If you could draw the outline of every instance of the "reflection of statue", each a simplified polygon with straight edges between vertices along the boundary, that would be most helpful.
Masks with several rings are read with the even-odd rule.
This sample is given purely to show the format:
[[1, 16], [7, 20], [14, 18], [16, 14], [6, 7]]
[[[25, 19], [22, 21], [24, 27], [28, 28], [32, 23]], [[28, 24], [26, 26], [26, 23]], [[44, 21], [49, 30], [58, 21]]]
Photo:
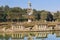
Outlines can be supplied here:
[[33, 38], [28, 38], [28, 40], [33, 40]]

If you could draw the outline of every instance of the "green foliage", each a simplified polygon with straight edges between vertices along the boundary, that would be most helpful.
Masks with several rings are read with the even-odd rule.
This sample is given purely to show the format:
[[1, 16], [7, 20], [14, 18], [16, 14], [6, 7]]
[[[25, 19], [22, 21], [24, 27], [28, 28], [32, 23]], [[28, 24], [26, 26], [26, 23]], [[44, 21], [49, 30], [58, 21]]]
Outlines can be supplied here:
[[49, 12], [48, 12], [46, 20], [49, 21], [53, 21], [54, 19], [53, 20], [53, 15]]
[[41, 19], [44, 20], [48, 17], [47, 16], [48, 12], [44, 10], [42, 10], [41, 13]]
[[[9, 20], [14, 21], [27, 21], [28, 17], [26, 16], [21, 16], [23, 15], [27, 15], [27, 9], [23, 9], [19, 7], [15, 7], [11, 8], [7, 5], [4, 7], [5, 6], [0, 6], [0, 23], [1, 21], [4, 22]], [[35, 9], [33, 9], [33, 14], [31, 15], [35, 17], [32, 19], [37, 20], [43, 19], [41, 20], [46, 20], [48, 12], [49, 11], [41, 10], [43, 11], [38, 11]], [[54, 15], [51, 15], [55, 17], [52, 19], [57, 19], [55, 20], [60, 19], [60, 12], [58, 10], [56, 14], [55, 12]]]

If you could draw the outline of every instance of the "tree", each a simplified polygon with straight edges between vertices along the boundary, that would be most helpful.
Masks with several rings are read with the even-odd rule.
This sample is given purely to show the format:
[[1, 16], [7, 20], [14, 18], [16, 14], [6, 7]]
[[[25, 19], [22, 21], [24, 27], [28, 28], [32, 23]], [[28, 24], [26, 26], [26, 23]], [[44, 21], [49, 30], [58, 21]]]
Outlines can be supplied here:
[[35, 18], [35, 19], [40, 20], [41, 18], [39, 13], [36, 13]]
[[49, 12], [48, 12], [46, 20], [49, 21], [53, 21], [53, 15]]
[[41, 12], [40, 10], [41, 18], [42, 20], [46, 20], [48, 12], [44, 10], [42, 10]]
[[4, 7], [2, 5], [0, 8], [0, 11], [4, 9]]
[[57, 19], [59, 18], [59, 14], [60, 14], [58, 10], [57, 13], [54, 13], [54, 18]]
[[7, 5], [4, 7], [5, 11], [9, 11], [9, 6]]

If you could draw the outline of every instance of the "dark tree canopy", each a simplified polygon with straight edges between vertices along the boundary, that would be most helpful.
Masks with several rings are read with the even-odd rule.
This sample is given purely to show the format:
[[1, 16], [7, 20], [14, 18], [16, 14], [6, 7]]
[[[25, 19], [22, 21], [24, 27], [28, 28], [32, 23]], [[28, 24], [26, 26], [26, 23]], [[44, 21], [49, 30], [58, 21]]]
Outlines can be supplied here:
[[37, 14], [36, 17], [37, 20], [40, 20], [40, 14]]
[[49, 12], [48, 12], [46, 20], [49, 21], [53, 21], [53, 15]]

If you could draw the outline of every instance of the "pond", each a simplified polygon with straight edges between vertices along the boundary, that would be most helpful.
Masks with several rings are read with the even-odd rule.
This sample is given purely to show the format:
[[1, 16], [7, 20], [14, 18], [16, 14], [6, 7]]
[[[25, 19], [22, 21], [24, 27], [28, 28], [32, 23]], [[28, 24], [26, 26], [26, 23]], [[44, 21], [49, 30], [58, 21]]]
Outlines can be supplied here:
[[60, 31], [48, 31], [50, 32], [46, 31], [48, 32], [19, 32], [7, 33], [0, 33], [0, 40], [60, 40]]

